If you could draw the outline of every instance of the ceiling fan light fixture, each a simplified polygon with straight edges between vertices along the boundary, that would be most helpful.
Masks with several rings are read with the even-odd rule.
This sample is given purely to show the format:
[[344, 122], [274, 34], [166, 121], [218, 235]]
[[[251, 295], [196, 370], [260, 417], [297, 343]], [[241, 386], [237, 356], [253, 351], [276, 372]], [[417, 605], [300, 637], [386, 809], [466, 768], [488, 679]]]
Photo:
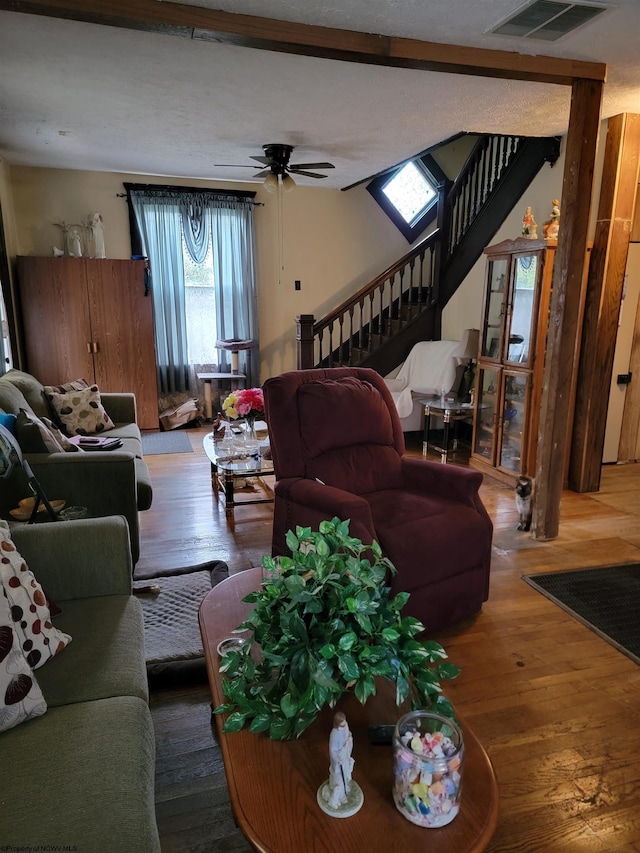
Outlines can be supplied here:
[[296, 184], [290, 174], [285, 174], [282, 179], [282, 183], [283, 191], [287, 193], [291, 192], [296, 186]]
[[269, 192], [273, 193], [277, 191], [278, 187], [278, 176], [272, 172], [266, 176], [263, 186]]

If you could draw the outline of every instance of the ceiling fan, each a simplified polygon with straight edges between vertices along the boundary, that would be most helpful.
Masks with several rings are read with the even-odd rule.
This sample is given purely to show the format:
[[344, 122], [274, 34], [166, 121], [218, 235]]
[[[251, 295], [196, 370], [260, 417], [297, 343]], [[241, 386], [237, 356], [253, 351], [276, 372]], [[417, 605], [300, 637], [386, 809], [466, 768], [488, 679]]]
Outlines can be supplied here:
[[[300, 175], [317, 179], [322, 179], [328, 176], [309, 170], [313, 169], [331, 169], [335, 168], [333, 164], [326, 162], [322, 162], [298, 164], [290, 164], [289, 162], [294, 146], [283, 144], [267, 144], [262, 146], [265, 156], [250, 156], [256, 161], [266, 167], [255, 174], [254, 178], [265, 178], [264, 185], [267, 190], [273, 192], [277, 189], [280, 179], [285, 192], [290, 190], [296, 185], [291, 175]], [[228, 164], [215, 164], [219, 166], [238, 168], [258, 168], [254, 166], [244, 165], [231, 166]]]

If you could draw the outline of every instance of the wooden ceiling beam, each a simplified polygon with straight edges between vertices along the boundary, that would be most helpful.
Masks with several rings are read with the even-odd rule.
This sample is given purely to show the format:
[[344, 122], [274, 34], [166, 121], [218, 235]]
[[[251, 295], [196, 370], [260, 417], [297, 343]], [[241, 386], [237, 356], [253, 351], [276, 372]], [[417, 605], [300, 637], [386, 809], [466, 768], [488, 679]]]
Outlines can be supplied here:
[[385, 66], [565, 85], [571, 85], [576, 77], [603, 82], [606, 78], [606, 64], [553, 57], [429, 42], [224, 12], [205, 8], [155, 0], [31, 0], [0, 0], [0, 10], [4, 10], [178, 36], [298, 55]]

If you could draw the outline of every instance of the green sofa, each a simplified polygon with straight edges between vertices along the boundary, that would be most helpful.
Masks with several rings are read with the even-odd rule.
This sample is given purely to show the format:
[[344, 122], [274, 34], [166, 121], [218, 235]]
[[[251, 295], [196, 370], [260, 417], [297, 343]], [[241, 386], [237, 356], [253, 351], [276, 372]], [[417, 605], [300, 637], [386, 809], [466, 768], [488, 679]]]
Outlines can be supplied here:
[[122, 516], [15, 527], [11, 537], [41, 586], [62, 610], [53, 623], [72, 638], [67, 648], [34, 672], [49, 709], [44, 713], [0, 734], [0, 844], [11, 850], [64, 849], [99, 853], [160, 851], [154, 804], [155, 736], [148, 701], [142, 608], [131, 592], [132, 567], [126, 522]]
[[[139, 535], [138, 512], [150, 508], [152, 500], [152, 486], [148, 468], [143, 457], [140, 431], [136, 422], [135, 396], [131, 393], [101, 393], [101, 401], [116, 427], [107, 434], [121, 438], [124, 445], [116, 450], [75, 453], [68, 452], [33, 453], [23, 446], [23, 453], [49, 500], [65, 500], [68, 506], [86, 506], [91, 517], [123, 515], [129, 524], [132, 555], [134, 563], [139, 559]], [[43, 385], [28, 373], [12, 369], [0, 377], [0, 412], [17, 415], [21, 409], [31, 412], [39, 418], [45, 417], [55, 422], [56, 418], [45, 395]], [[19, 475], [13, 477], [11, 483], [5, 483], [0, 494], [0, 516], [9, 519], [9, 509], [16, 507], [19, 499], [31, 495], [25, 478]]]

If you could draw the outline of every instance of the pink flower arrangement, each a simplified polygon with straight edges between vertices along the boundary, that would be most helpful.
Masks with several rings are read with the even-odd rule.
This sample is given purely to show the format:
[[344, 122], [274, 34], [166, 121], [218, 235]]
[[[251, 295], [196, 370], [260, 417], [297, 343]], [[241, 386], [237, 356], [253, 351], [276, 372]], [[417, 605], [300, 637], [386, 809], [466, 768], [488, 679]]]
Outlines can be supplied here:
[[223, 411], [226, 417], [230, 419], [245, 418], [249, 424], [253, 424], [256, 419], [264, 415], [264, 400], [262, 388], [257, 388], [241, 389], [233, 391], [226, 397], [222, 404]]

